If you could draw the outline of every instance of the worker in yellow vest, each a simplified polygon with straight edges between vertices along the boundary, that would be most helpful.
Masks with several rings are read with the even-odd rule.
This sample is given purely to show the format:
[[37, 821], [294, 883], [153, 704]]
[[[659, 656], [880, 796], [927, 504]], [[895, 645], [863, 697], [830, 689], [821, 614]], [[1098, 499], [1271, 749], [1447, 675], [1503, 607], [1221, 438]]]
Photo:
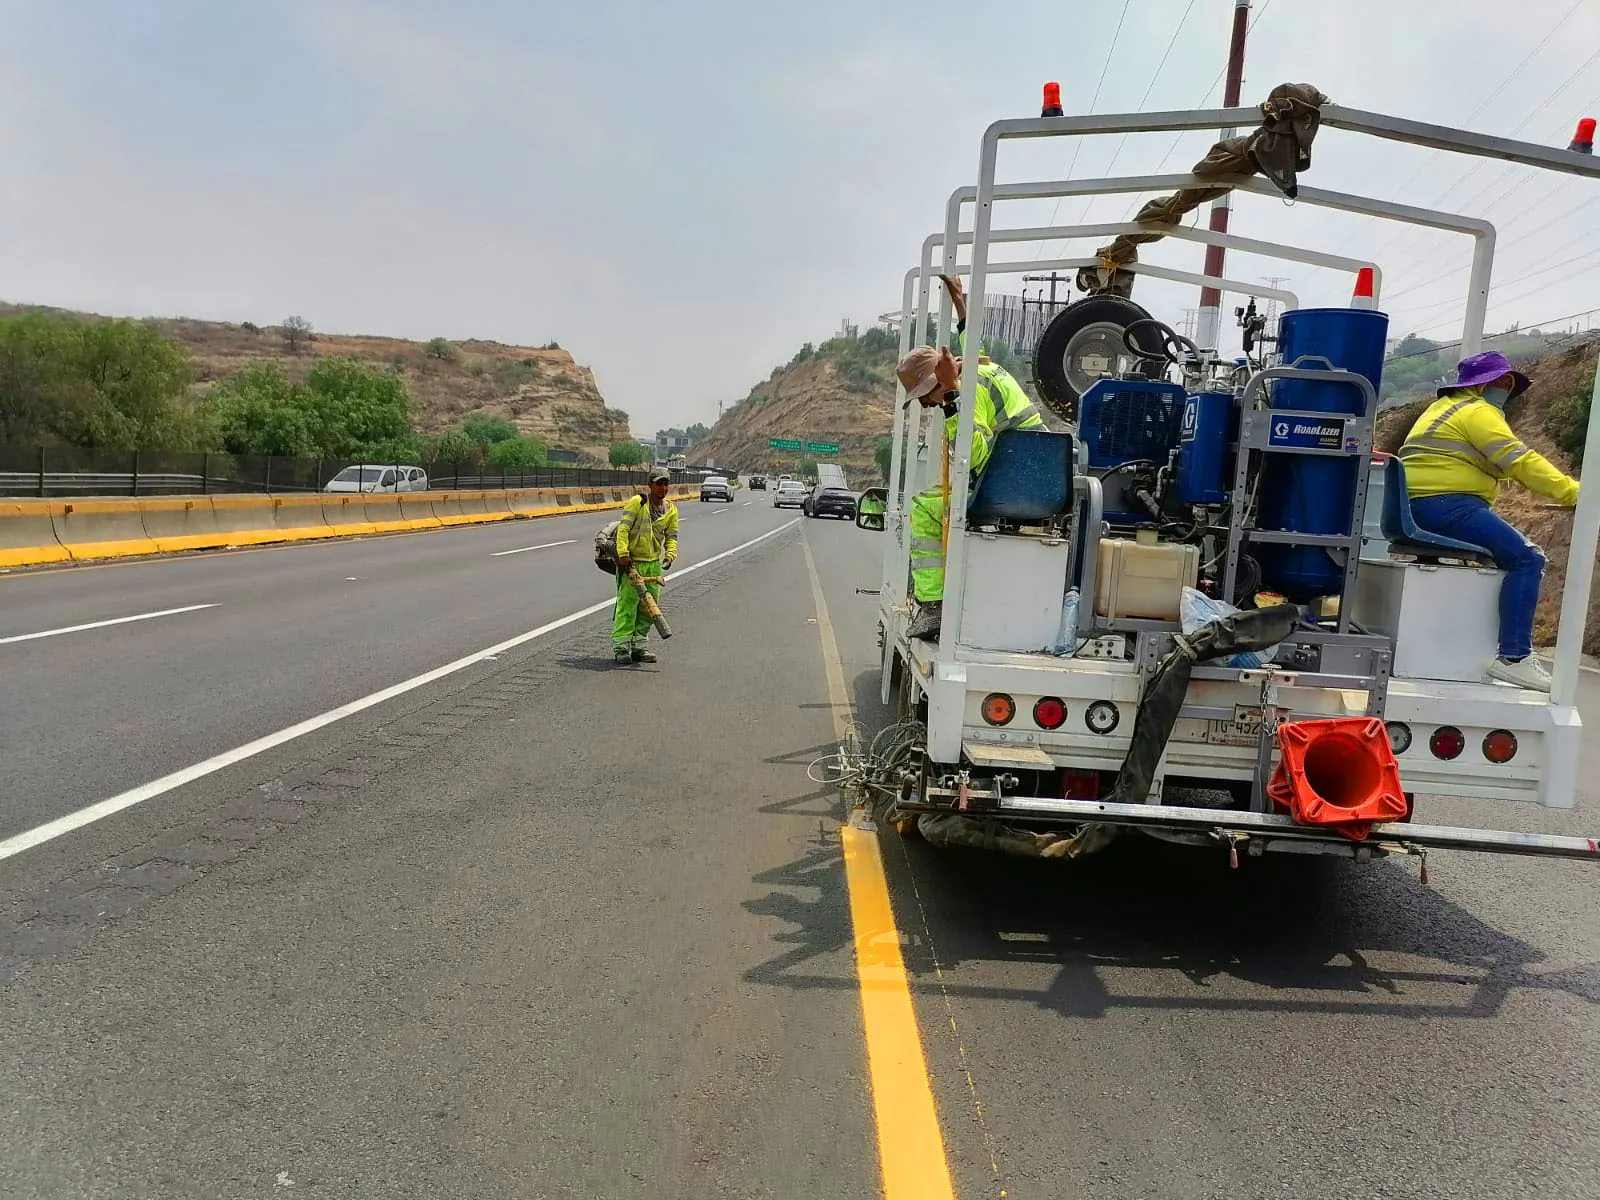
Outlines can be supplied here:
[[1502, 482], [1513, 480], [1561, 505], [1576, 505], [1581, 486], [1516, 437], [1503, 414], [1504, 405], [1530, 387], [1530, 380], [1497, 351], [1469, 356], [1459, 364], [1456, 384], [1439, 388], [1436, 401], [1418, 418], [1401, 449], [1413, 518], [1421, 529], [1484, 548], [1506, 574], [1500, 591], [1498, 655], [1487, 665], [1486, 677], [1532, 690], [1549, 691], [1550, 673], [1531, 651], [1535, 612], [1546, 561], [1541, 549], [1492, 511], [1491, 505]]

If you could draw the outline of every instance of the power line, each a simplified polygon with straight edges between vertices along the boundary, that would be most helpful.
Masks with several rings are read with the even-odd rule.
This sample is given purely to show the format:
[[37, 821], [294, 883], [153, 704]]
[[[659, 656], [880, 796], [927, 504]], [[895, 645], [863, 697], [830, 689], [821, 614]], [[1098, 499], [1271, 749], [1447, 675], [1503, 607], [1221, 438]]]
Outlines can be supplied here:
[[[1218, 86], [1226, 76], [1226, 64], [1213, 80], [1200, 100], [1194, 107], [1198, 109], [1203, 109]], [[1170, 145], [1152, 174], [1159, 175], [1186, 134], [1181, 131]], [[1271, 6], [1273, 0], [1265, 0], [1260, 9], [1251, 20], [1247, 28], [1247, 33], [1252, 32]], [[1143, 202], [1136, 199], [1124, 221], [1131, 220]]]
[[[1459, 340], [1451, 343], [1438, 344], [1425, 351], [1415, 351], [1385, 359], [1383, 365], [1411, 358], [1418, 357], [1444, 350], [1459, 348], [1464, 343]], [[1528, 323], [1527, 330], [1537, 329], [1600, 312], [1600, 307], [1585, 311]], [[1488, 341], [1503, 338], [1515, 332], [1521, 332], [1521, 323], [1516, 331], [1507, 330], [1500, 333], [1485, 336], [1483, 340]], [[1439, 326], [1435, 325], [1411, 331], [1413, 336]]]
[[[1095, 110], [1113, 58], [1128, 11], [1131, 5], [1131, 0], [1124, 1], [1110, 46], [1104, 59], [1102, 72], [1092, 97], [1088, 112], [1092, 114]], [[1067, 179], [1071, 179], [1085, 139], [1081, 135], [1075, 141], [1074, 153], [1068, 168]], [[1058, 197], [1052, 211], [1049, 224], [1054, 225], [1063, 197]], [[1042, 256], [1045, 247], [1042, 243], [1035, 255], [1035, 262]]]
[[[1577, 0], [1555, 23], [1543, 37], [1464, 121], [1462, 125], [1468, 125], [1487, 110], [1490, 105], [1529, 63], [1550, 41], [1565, 23], [1584, 6], [1585, 0]], [[1393, 194], [1399, 195], [1426, 170], [1430, 163], [1445, 152], [1436, 149], [1425, 157], [1412, 174], [1403, 183], [1393, 190]], [[1374, 251], [1374, 255], [1380, 254], [1399, 239], [1394, 237]]]

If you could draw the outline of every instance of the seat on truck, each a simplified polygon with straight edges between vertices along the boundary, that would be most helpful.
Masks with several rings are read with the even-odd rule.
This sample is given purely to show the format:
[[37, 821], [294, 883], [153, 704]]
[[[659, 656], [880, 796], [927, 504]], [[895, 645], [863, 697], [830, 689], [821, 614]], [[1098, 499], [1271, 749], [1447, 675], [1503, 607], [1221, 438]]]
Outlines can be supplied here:
[[1417, 525], [1412, 513], [1403, 460], [1394, 455], [1382, 455], [1384, 471], [1381, 529], [1392, 553], [1428, 561], [1450, 558], [1467, 559], [1475, 565], [1492, 561], [1490, 553], [1483, 547], [1427, 531]]
[[1000, 433], [967, 508], [968, 527], [989, 524], [1042, 524], [1072, 510], [1075, 443], [1070, 433], [1012, 429]]

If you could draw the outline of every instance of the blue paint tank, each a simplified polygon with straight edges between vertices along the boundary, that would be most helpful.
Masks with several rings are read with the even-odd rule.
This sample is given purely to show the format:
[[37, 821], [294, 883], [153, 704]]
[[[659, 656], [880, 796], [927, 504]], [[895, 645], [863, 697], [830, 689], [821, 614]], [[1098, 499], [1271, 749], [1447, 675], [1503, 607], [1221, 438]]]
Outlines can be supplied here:
[[1237, 411], [1233, 394], [1224, 392], [1191, 393], [1185, 398], [1176, 470], [1175, 493], [1180, 501], [1187, 504], [1215, 505], [1227, 502], [1231, 486], [1230, 469], [1232, 461], [1229, 450], [1237, 434]]
[[[1355, 458], [1274, 453], [1264, 456], [1257, 528], [1320, 535], [1348, 535], [1360, 464]], [[1292, 365], [1303, 356], [1319, 356], [1336, 368], [1354, 372], [1379, 388], [1389, 323], [1387, 314], [1371, 310], [1331, 308], [1294, 310], [1283, 314], [1279, 329], [1279, 348], [1284, 365]], [[1261, 545], [1255, 550], [1267, 586], [1299, 602], [1341, 592], [1344, 569], [1324, 548]], [[1355, 416], [1365, 414], [1365, 399], [1359, 388], [1343, 383], [1283, 379], [1273, 385], [1272, 408]], [[1322, 368], [1322, 363], [1305, 363], [1305, 367]]]

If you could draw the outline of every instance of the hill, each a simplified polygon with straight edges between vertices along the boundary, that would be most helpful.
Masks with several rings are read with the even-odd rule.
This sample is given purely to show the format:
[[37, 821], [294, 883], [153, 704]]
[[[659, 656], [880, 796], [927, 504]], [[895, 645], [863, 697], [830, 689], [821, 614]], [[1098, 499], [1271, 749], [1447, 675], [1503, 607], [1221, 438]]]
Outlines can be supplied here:
[[[1590, 339], [1520, 366], [1534, 385], [1507, 409], [1508, 423], [1525, 442], [1565, 472], [1578, 476], [1600, 339]], [[1543, 549], [1548, 558], [1536, 625], [1536, 643], [1551, 644], [1555, 640], [1572, 527], [1572, 511], [1547, 508], [1543, 499], [1516, 485], [1504, 489], [1494, 505], [1497, 511]], [[1414, 422], [1431, 401], [1431, 397], [1381, 413], [1375, 432], [1375, 447], [1392, 453], [1397, 450]], [[1600, 654], [1600, 599], [1591, 596], [1584, 646], [1586, 653]]]
[[[292, 347], [282, 328], [178, 318], [143, 322], [183, 345], [194, 363], [193, 397], [198, 398], [262, 360], [277, 364], [292, 381], [301, 383], [319, 358], [346, 355], [398, 373], [413, 401], [416, 430], [423, 434], [441, 433], [458, 425], [465, 414], [479, 412], [513, 421], [519, 433], [604, 463], [611, 443], [632, 441], [627, 413], [607, 407], [591, 372], [558, 346], [530, 347], [483, 340], [419, 342], [385, 337], [315, 333]], [[95, 315], [27, 305], [0, 304], [0, 317], [40, 312], [61, 319], [93, 320]]]
[[834, 338], [817, 346], [807, 343], [786, 365], [774, 369], [768, 379], [754, 386], [745, 398], [726, 410], [707, 435], [690, 446], [689, 461], [697, 463], [711, 461], [741, 469], [792, 471], [808, 456], [803, 452], [773, 450], [769, 445], [772, 438], [836, 444], [841, 448], [837, 460], [854, 483], [877, 478], [874, 453], [878, 440], [891, 432], [897, 342], [892, 334], [874, 328], [858, 338]]

